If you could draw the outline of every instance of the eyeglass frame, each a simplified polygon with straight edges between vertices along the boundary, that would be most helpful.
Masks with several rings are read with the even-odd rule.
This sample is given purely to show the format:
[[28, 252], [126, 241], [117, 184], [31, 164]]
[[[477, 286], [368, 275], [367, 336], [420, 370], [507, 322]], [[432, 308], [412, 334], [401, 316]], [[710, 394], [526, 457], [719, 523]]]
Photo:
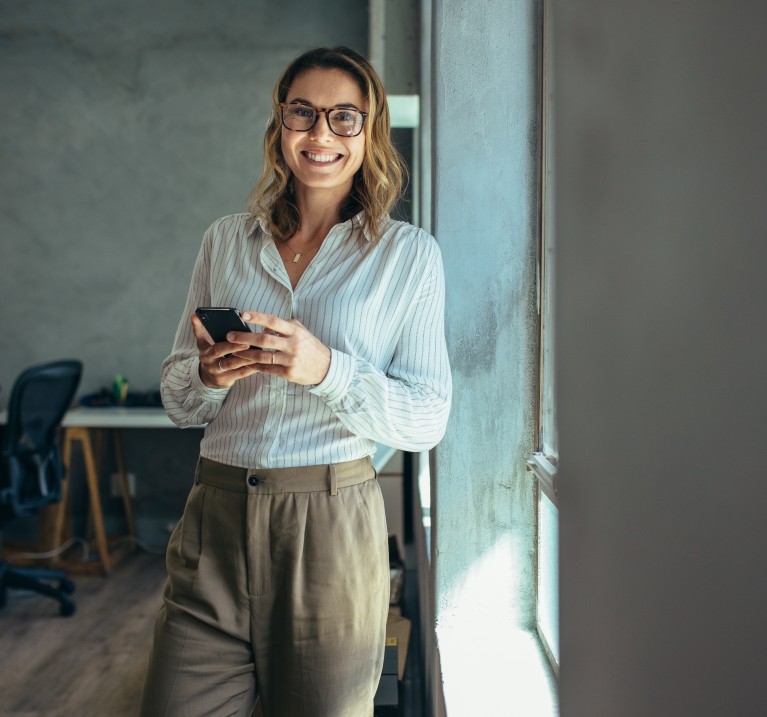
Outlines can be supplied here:
[[[336, 136], [349, 138], [359, 136], [364, 128], [365, 121], [369, 113], [361, 110], [355, 107], [341, 106], [337, 106], [325, 108], [317, 107], [301, 102], [297, 102], [283, 103], [278, 103], [280, 109], [281, 125], [290, 131], [307, 132], [312, 130], [316, 125], [319, 119], [320, 114], [324, 113], [329, 130]], [[329, 112], [334, 110], [351, 110], [360, 114], [363, 118], [359, 131], [355, 134], [339, 134], [332, 128], [329, 118]], [[285, 125], [284, 113], [284, 109], [292, 105], [312, 109], [316, 114], [315, 119], [311, 126], [305, 129], [294, 129]]]

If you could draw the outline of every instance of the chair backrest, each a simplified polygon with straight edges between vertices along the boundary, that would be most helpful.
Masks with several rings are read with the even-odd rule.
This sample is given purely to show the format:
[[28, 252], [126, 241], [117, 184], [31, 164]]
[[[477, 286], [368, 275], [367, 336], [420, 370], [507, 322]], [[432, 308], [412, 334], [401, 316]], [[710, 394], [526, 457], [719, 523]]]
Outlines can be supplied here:
[[75, 360], [59, 360], [26, 368], [18, 377], [12, 387], [7, 413], [7, 423], [3, 437], [0, 467], [0, 516], [4, 521], [11, 517], [34, 514], [43, 506], [59, 500], [63, 468], [61, 462], [58, 441], [58, 429], [65, 414], [73, 401], [82, 373], [82, 362]]

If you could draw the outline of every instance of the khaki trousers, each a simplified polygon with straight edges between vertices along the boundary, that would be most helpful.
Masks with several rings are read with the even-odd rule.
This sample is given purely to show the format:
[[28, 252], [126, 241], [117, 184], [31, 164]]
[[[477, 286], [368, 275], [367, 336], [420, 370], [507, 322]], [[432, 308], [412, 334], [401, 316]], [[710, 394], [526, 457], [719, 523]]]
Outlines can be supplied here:
[[171, 537], [167, 553], [168, 577], [157, 622], [140, 711], [141, 717], [249, 717], [258, 696], [265, 717], [370, 717], [382, 667], [389, 596], [388, 538], [381, 492], [369, 458], [340, 464], [289, 469], [249, 470], [232, 467], [201, 458], [183, 516]]

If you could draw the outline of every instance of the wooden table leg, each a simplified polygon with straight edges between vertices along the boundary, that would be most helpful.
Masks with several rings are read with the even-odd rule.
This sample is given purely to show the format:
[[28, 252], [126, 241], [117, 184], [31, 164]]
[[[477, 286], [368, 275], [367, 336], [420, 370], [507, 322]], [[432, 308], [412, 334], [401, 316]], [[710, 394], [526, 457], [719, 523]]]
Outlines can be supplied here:
[[53, 534], [54, 536], [52, 548], [57, 548], [65, 543], [71, 536], [71, 530], [65, 530], [65, 528], [71, 528], [69, 517], [70, 510], [69, 499], [70, 472], [72, 449], [72, 442], [67, 432], [67, 429], [62, 429], [62, 460], [64, 467], [64, 473], [62, 481], [61, 494], [61, 500], [55, 505], [54, 524]]
[[62, 485], [62, 499], [56, 506], [56, 511], [53, 517], [53, 544], [58, 547], [71, 538], [71, 520], [70, 489], [73, 443], [79, 441], [82, 451], [89, 501], [89, 521], [88, 535], [93, 535], [98, 558], [98, 562], [72, 562], [63, 558], [54, 560], [59, 566], [74, 574], [92, 574], [97, 571], [107, 575], [118, 562], [135, 548], [136, 538], [136, 528], [131, 493], [126, 471], [121, 440], [118, 429], [112, 429], [118, 480], [129, 533], [110, 550], [106, 531], [99, 482], [99, 474], [94, 441], [98, 442], [99, 434], [94, 438], [93, 431], [98, 429], [73, 426], [64, 428], [62, 438], [62, 459], [66, 468], [66, 475]]
[[96, 547], [104, 573], [108, 574], [111, 569], [111, 563], [106, 534], [99, 484], [99, 475], [94, 455], [89, 429], [80, 427], [71, 427], [66, 430], [72, 433], [72, 440], [80, 440], [85, 466], [85, 472], [89, 493], [90, 513], [94, 524]]
[[122, 444], [119, 429], [112, 429], [114, 448], [118, 479], [120, 483], [120, 487], [129, 535], [135, 539], [137, 534], [136, 530], [132, 499], [128, 477], [126, 472]]

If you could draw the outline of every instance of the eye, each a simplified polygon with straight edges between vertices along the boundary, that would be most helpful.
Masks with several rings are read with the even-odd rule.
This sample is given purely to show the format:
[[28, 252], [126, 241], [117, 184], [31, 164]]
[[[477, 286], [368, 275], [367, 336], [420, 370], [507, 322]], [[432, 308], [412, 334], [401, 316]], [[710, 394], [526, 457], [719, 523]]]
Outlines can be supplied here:
[[312, 119], [314, 116], [314, 110], [310, 107], [302, 105], [290, 105], [288, 109], [290, 114], [294, 117], [301, 119]]
[[332, 113], [332, 119], [339, 122], [353, 124], [357, 117], [357, 112], [353, 110], [340, 109], [336, 110]]

